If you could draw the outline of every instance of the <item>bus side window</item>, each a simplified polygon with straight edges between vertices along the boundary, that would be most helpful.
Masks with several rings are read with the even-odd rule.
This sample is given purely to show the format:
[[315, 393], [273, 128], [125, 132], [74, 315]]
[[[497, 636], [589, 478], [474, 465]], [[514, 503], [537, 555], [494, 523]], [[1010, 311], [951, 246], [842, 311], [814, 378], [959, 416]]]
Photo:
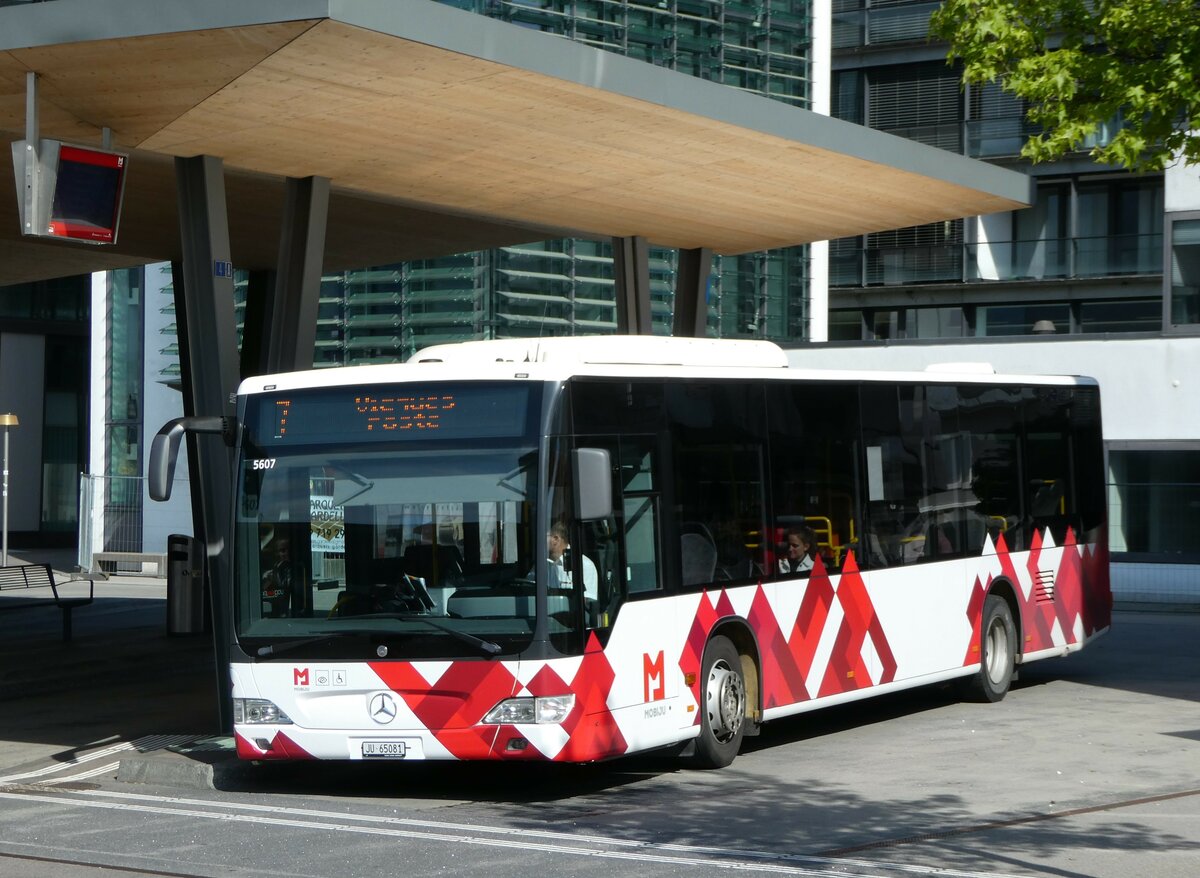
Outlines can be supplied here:
[[871, 567], [900, 566], [918, 562], [926, 557], [927, 523], [920, 510], [923, 502], [928, 503], [926, 482], [925, 399], [922, 388], [910, 385], [866, 385], [861, 390], [864, 443], [865, 441], [867, 518], [864, 536], [863, 556]]
[[1026, 398], [1024, 408], [1025, 436], [1025, 519], [1027, 540], [1031, 540], [1033, 533], [1050, 533], [1056, 544], [1061, 545], [1069, 528], [1079, 537], [1082, 529], [1078, 486], [1071, 477], [1077, 431], [1071, 417], [1076, 393], [1072, 388], [1060, 387], [1034, 387]]
[[767, 384], [771, 475], [771, 512], [768, 545], [773, 557], [770, 563], [771, 575], [791, 578], [779, 561], [787, 556], [785, 541], [789, 528], [809, 528], [815, 537], [814, 556], [829, 573], [840, 570], [850, 552], [859, 552], [857, 484], [860, 478], [857, 456], [859, 428], [857, 385], [844, 383]]
[[[711, 381], [667, 385], [665, 397], [673, 458], [674, 496], [680, 540], [674, 548], [682, 585], [692, 587], [710, 582], [742, 584], [758, 581], [766, 575], [765, 504], [767, 470], [765, 399], [761, 384]], [[689, 581], [706, 573], [706, 565], [697, 563], [699, 542], [692, 538], [683, 540], [685, 522], [704, 526], [717, 556], [708, 582]]]

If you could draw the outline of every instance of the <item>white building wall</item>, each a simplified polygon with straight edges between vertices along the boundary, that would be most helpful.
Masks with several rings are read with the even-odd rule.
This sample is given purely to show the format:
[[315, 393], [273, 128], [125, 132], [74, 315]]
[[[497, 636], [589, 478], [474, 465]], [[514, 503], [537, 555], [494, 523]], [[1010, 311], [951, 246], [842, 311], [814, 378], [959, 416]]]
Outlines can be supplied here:
[[1200, 167], [1184, 165], [1180, 162], [1166, 169], [1164, 176], [1164, 206], [1166, 212], [1192, 211], [1200, 210]]
[[[812, 42], [810, 63], [811, 89], [811, 110], [822, 115], [831, 115], [832, 67], [832, 0], [814, 0], [812, 7]], [[829, 266], [829, 241], [820, 241], [809, 244], [808, 313], [807, 337], [811, 342], [823, 342], [828, 340]]]

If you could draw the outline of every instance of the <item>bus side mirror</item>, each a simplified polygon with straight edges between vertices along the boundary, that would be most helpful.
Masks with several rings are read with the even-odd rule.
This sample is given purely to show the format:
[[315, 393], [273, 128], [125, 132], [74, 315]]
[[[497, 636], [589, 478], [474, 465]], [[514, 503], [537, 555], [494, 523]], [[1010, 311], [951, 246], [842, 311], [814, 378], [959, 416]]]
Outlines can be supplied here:
[[572, 466], [575, 485], [575, 518], [579, 521], [599, 520], [609, 517], [613, 511], [611, 462], [609, 453], [606, 449], [590, 448], [578, 448], [573, 451]]
[[233, 419], [221, 417], [186, 417], [171, 420], [161, 428], [152, 441], [147, 477], [149, 496], [156, 501], [164, 501], [170, 498], [180, 442], [186, 433], [221, 434], [228, 444], [232, 445], [233, 431]]

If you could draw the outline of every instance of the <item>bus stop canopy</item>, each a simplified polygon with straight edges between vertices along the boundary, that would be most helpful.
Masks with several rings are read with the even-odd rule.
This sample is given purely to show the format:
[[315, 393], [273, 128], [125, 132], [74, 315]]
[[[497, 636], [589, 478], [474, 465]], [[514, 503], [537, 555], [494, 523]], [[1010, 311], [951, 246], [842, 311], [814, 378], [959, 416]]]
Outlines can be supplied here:
[[173, 156], [216, 155], [224, 162], [233, 264], [243, 268], [270, 268], [277, 260], [284, 177], [326, 176], [332, 187], [324, 265], [327, 271], [559, 237], [643, 237], [652, 244], [735, 254], [1022, 207], [1032, 198], [1029, 177], [564, 39], [423, 0], [210, 0], [200, 3], [153, 0], [58, 0], [0, 8], [0, 151], [25, 136], [27, 72], [37, 73], [40, 137], [95, 146], [110, 128], [115, 148], [132, 152], [118, 244], [104, 249], [20, 237], [12, 173], [0, 173], [0, 284], [177, 258], [180, 250]]

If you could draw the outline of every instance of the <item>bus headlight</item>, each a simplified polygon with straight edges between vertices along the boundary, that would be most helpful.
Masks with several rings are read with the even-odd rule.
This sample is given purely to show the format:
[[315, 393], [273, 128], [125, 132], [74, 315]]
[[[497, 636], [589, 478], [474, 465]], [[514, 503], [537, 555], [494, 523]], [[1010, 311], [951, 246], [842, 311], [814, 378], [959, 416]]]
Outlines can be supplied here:
[[293, 722], [279, 707], [269, 700], [261, 699], [248, 699], [234, 698], [233, 703], [233, 719], [236, 724], [292, 724]]
[[499, 703], [486, 714], [482, 720], [483, 724], [554, 724], [563, 722], [571, 712], [575, 703], [574, 693], [566, 695], [538, 697], [520, 697], [508, 699]]

